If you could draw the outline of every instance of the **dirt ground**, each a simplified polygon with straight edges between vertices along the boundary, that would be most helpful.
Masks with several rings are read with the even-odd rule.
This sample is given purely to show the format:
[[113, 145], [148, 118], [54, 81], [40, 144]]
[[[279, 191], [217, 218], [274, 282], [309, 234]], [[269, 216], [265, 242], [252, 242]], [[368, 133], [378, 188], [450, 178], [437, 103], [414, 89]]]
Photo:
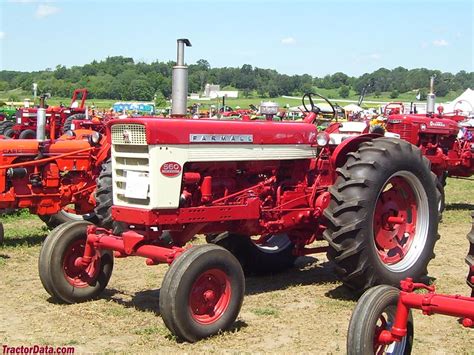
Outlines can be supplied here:
[[[33, 345], [74, 346], [77, 353], [102, 353], [117, 352], [134, 353], [179, 352], [253, 352], [345, 354], [347, 325], [356, 302], [351, 293], [334, 277], [332, 267], [322, 254], [299, 259], [295, 268], [274, 276], [246, 279], [246, 294], [241, 312], [232, 330], [195, 344], [177, 341], [166, 328], [159, 314], [158, 304], [160, 283], [168, 267], [164, 266], [147, 267], [141, 258], [117, 259], [111, 280], [101, 299], [81, 304], [70, 305], [56, 304], [42, 287], [37, 270], [37, 259], [42, 241], [47, 234], [36, 216], [5, 219], [6, 244], [0, 250], [0, 343], [9, 346]], [[468, 295], [470, 291], [466, 284], [467, 267], [464, 261], [469, 246], [465, 236], [471, 227], [470, 210], [474, 210], [474, 183], [450, 179], [447, 189], [447, 209], [439, 229], [441, 237], [436, 247], [436, 258], [430, 263], [429, 272], [434, 279], [439, 292]], [[415, 329], [414, 354], [474, 354], [474, 329], [463, 328], [454, 317], [436, 316], [428, 317], [415, 312]]]

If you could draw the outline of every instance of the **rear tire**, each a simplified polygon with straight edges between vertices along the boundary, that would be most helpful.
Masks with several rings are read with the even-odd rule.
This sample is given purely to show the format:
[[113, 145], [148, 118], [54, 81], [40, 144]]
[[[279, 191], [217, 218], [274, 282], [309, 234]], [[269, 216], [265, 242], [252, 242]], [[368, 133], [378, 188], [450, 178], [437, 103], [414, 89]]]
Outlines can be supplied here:
[[22, 131], [19, 135], [19, 139], [35, 139], [36, 137], [36, 132], [30, 129], [29, 129]]
[[245, 285], [243, 273], [240, 265], [233, 255], [223, 248], [215, 245], [208, 244], [196, 246], [186, 250], [172, 263], [165, 276], [160, 290], [159, 307], [164, 322], [170, 331], [178, 337], [190, 342], [194, 342], [230, 328], [238, 316], [243, 301]]
[[101, 171], [97, 180], [97, 185], [95, 194], [96, 206], [94, 210], [96, 216], [98, 220], [98, 225], [104, 228], [111, 229], [115, 226], [112, 218], [111, 209], [113, 204], [112, 175], [112, 166], [111, 159], [108, 159], [102, 166]]
[[112, 273], [113, 267], [113, 257], [111, 251], [105, 250], [96, 252], [90, 265], [85, 269], [78, 268], [74, 265], [74, 261], [83, 255], [84, 248], [86, 241], [86, 233], [87, 227], [92, 224], [85, 221], [76, 221], [67, 223], [59, 226], [52, 231], [45, 240], [41, 249], [38, 263], [40, 279], [46, 291], [57, 300], [67, 303], [74, 303], [86, 301], [96, 298], [103, 290], [107, 285]]
[[70, 130], [71, 130], [72, 122], [74, 120], [84, 120], [86, 119], [86, 115], [81, 113], [77, 113], [79, 114], [74, 114], [70, 116], [65, 120], [62, 128], [62, 132], [64, 133]]
[[258, 245], [252, 241], [250, 237], [227, 232], [214, 236], [209, 236], [206, 238], [208, 242], [221, 246], [231, 252], [237, 259], [240, 263], [246, 275], [261, 275], [281, 272], [292, 267], [297, 257], [292, 253], [294, 248], [293, 244], [286, 234], [276, 234], [267, 239], [266, 243], [262, 245]]
[[403, 338], [401, 342], [394, 342], [390, 344], [383, 344], [378, 341], [378, 335], [383, 330], [390, 330], [394, 321], [400, 291], [393, 287], [385, 285], [380, 285], [366, 291], [359, 300], [352, 314], [348, 329], [347, 340], [347, 355], [363, 355], [380, 354], [385, 352], [395, 354], [410, 354], [413, 343], [414, 328], [411, 310], [410, 311], [407, 324], [407, 335]]
[[362, 291], [376, 284], [386, 284], [397, 286], [401, 280], [411, 277], [418, 281], [427, 274], [427, 265], [434, 256], [433, 250], [438, 236], [437, 232], [438, 218], [436, 178], [429, 168], [429, 162], [416, 147], [402, 140], [387, 138], [378, 138], [370, 142], [362, 143], [357, 152], [349, 153], [347, 161], [342, 168], [337, 169], [338, 177], [334, 185], [328, 189], [331, 194], [330, 206], [323, 212], [328, 222], [323, 236], [329, 243], [328, 258], [336, 264], [336, 271], [346, 285], [356, 290]]

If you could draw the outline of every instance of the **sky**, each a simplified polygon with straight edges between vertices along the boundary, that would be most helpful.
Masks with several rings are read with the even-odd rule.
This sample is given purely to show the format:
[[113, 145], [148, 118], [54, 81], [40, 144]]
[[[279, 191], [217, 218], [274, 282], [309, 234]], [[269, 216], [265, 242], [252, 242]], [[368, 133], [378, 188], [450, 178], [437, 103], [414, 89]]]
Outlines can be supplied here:
[[474, 0], [400, 0], [396, 1], [304, 0], [289, 1], [243, 0], [222, 1], [212, 0], [137, 1], [17, 0], [0, 0], [0, 70], [34, 71], [64, 65], [68, 67], [85, 64], [111, 56], [122, 55], [144, 62], [176, 60], [176, 38], [188, 38], [193, 45], [185, 53], [186, 63], [193, 63], [200, 59], [206, 59], [212, 67], [234, 67], [249, 64], [256, 67], [273, 69], [286, 74], [307, 74], [318, 76], [340, 72], [355, 76], [384, 67], [390, 69], [400, 66], [411, 69], [423, 67], [455, 73], [461, 70], [474, 71], [473, 41], [474, 23]]

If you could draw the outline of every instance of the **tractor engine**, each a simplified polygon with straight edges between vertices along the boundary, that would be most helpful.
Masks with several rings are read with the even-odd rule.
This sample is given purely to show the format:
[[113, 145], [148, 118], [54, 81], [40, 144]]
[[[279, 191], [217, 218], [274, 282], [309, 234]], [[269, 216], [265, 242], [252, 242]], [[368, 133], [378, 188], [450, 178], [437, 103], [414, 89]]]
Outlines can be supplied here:
[[95, 187], [95, 179], [100, 170], [100, 165], [96, 164], [97, 158], [100, 162], [106, 158], [108, 147], [105, 137], [96, 132], [85, 130], [77, 130], [74, 136], [65, 136], [55, 141], [23, 140], [0, 140], [0, 209], [13, 208], [28, 208], [33, 214], [46, 215], [55, 214], [65, 206], [74, 204], [76, 213], [83, 214], [91, 212], [94, 207], [94, 201], [91, 197]]
[[[113, 169], [114, 212], [118, 220], [131, 223], [135, 216], [134, 209], [145, 209], [150, 212], [143, 220], [144, 224], [151, 223], [150, 219], [165, 229], [183, 228], [178, 224], [200, 221], [217, 222], [206, 227], [214, 232], [228, 230], [231, 222], [244, 218], [260, 221], [260, 225], [244, 223], [238, 228], [251, 235], [285, 230], [296, 223], [300, 224], [309, 214], [297, 211], [297, 208], [309, 208], [310, 194], [306, 190], [313, 182], [308, 172], [311, 168], [311, 159], [316, 157], [318, 148], [313, 143], [316, 137], [315, 127], [311, 125], [289, 123], [285, 124], [285, 134], [275, 134], [274, 130], [280, 128], [271, 126], [264, 122], [191, 121], [183, 119], [155, 119], [130, 120], [117, 122], [111, 126]], [[175, 212], [179, 208], [185, 208], [186, 213]], [[202, 209], [202, 205], [208, 206], [210, 210]], [[230, 132], [223, 134], [213, 133], [221, 131]], [[261, 210], [265, 218], [259, 218]], [[276, 136], [278, 141], [271, 141]]]

